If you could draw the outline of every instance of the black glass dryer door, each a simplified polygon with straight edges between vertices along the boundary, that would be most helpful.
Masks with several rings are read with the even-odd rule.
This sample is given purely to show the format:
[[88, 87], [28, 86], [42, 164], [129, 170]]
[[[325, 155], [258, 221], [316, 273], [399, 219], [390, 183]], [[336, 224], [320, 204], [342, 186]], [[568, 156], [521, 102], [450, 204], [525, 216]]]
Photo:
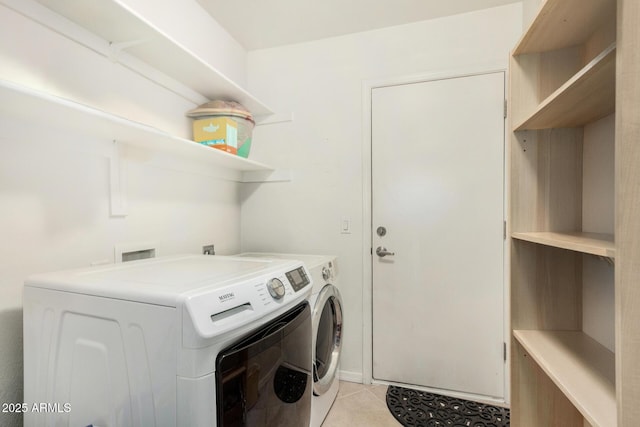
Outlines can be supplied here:
[[216, 376], [217, 418], [219, 427], [237, 427], [241, 426], [258, 427], [294, 427], [309, 426], [312, 389], [311, 322], [309, 303], [304, 302], [268, 324], [253, 332], [219, 354], [216, 363]]

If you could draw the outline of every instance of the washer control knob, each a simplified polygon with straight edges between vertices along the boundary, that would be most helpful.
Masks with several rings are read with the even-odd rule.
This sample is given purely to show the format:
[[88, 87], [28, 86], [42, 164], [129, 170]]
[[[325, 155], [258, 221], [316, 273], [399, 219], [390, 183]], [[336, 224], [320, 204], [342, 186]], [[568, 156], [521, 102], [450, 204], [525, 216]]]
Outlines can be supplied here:
[[325, 281], [330, 279], [331, 277], [331, 270], [329, 267], [325, 266], [322, 270], [322, 276]]
[[273, 278], [267, 282], [267, 288], [270, 294], [275, 300], [279, 300], [283, 298], [285, 294], [286, 290], [284, 285], [281, 280], [277, 278]]

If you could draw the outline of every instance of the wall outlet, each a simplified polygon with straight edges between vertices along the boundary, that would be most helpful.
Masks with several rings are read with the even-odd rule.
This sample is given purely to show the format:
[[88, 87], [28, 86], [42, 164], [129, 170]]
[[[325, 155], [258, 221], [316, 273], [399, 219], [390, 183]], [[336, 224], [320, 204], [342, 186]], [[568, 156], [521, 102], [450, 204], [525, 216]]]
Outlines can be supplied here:
[[215, 251], [214, 246], [212, 243], [211, 245], [207, 245], [203, 246], [202, 253], [205, 255], [215, 255]]

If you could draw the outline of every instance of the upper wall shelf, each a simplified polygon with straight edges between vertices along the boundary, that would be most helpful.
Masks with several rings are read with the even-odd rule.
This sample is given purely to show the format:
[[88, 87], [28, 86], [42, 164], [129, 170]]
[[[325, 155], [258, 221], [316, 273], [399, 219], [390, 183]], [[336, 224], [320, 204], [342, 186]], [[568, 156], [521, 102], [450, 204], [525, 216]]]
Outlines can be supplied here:
[[598, 55], [563, 85], [542, 102], [538, 107], [529, 117], [514, 128], [515, 131], [530, 129], [543, 129], [581, 126], [611, 114], [615, 111], [615, 42]]
[[126, 46], [126, 52], [157, 69], [211, 100], [216, 99], [234, 100], [240, 103], [252, 112], [253, 116], [263, 116], [273, 114], [272, 110], [245, 90], [163, 31], [149, 22], [118, 0], [85, 0], [81, 1], [37, 0], [38, 2], [116, 46]]
[[11, 82], [0, 80], [0, 115], [32, 124], [37, 113], [37, 124], [63, 130], [90, 137], [112, 140], [157, 151], [164, 151], [183, 158], [194, 159], [221, 168], [238, 171], [274, 171], [269, 166], [196, 143], [190, 140], [171, 135], [159, 129], [123, 118], [73, 101], [18, 85]]
[[589, 38], [595, 28], [602, 26], [608, 19], [615, 20], [615, 2], [608, 0], [545, 0], [542, 4], [536, 17], [527, 30], [523, 35], [513, 51], [513, 55], [551, 51], [584, 43]]

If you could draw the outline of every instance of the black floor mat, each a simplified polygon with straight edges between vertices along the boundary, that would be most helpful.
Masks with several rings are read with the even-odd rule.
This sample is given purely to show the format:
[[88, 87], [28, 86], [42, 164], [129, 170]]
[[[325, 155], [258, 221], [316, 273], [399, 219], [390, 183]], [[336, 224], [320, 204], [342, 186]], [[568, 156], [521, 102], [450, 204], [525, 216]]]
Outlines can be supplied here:
[[510, 414], [509, 409], [480, 403], [401, 387], [389, 386], [387, 391], [386, 398], [387, 405], [393, 416], [402, 424], [407, 427], [508, 427], [510, 423]]

